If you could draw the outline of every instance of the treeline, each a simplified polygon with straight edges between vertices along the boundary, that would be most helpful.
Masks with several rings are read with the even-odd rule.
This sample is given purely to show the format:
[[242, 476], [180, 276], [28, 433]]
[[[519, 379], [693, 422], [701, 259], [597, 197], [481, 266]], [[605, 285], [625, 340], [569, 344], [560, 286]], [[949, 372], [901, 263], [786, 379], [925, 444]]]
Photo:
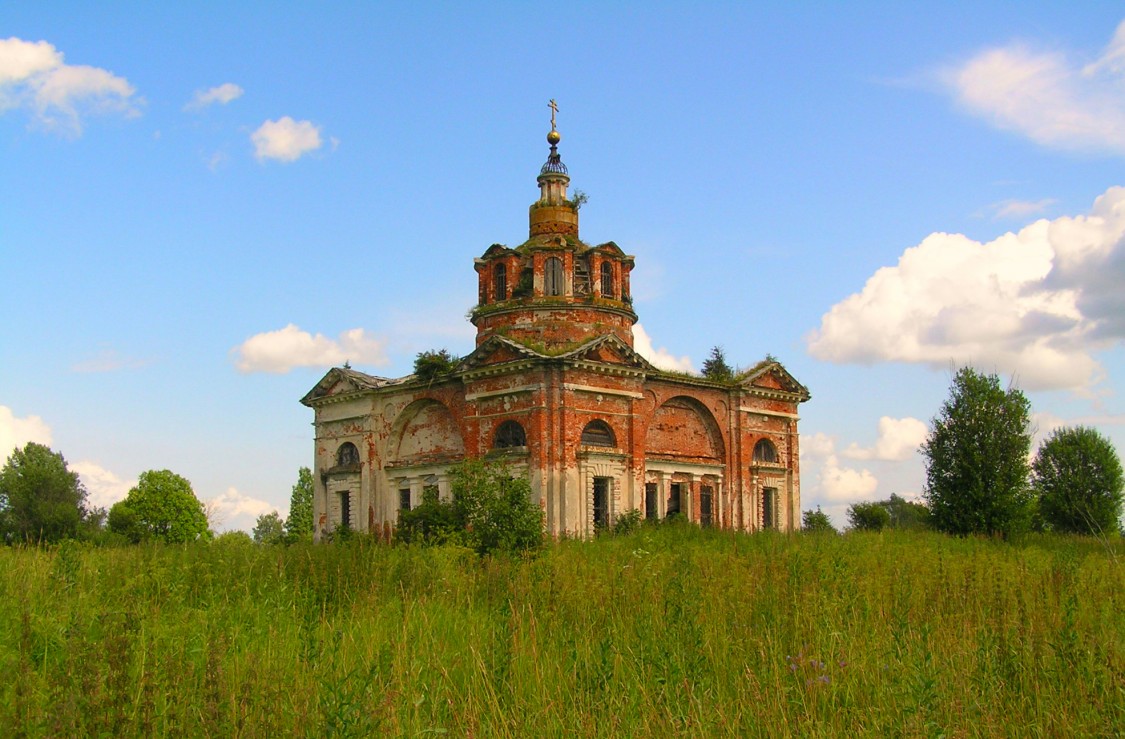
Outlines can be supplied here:
[[[926, 460], [926, 480], [922, 502], [910, 502], [894, 494], [886, 501], [854, 503], [848, 510], [848, 525], [851, 530], [914, 529], [930, 528], [954, 535], [982, 534], [1009, 537], [1029, 531], [1103, 536], [1120, 534], [1125, 484], [1120, 460], [1112, 443], [1095, 429], [1078, 426], [1056, 429], [1041, 445], [1033, 460], [1030, 453], [1032, 433], [1030, 403], [1017, 387], [1002, 388], [997, 374], [986, 375], [966, 366], [956, 373], [947, 399], [931, 423], [931, 430], [920, 450]], [[828, 516], [819, 509], [803, 513], [804, 529], [811, 531], [834, 530]]]
[[[50, 544], [72, 539], [101, 544], [135, 544], [145, 542], [184, 543], [222, 538], [249, 537], [242, 531], [218, 535], [212, 530], [205, 504], [198, 499], [188, 479], [169, 470], [150, 470], [141, 473], [137, 483], [126, 496], [108, 509], [88, 504], [88, 494], [77, 473], [70, 470], [62, 454], [34, 441], [14, 450], [0, 471], [0, 542], [8, 544]], [[289, 519], [282, 521], [277, 513], [271, 514], [278, 523], [277, 537], [283, 541], [293, 542], [312, 539], [312, 476], [309, 468], [301, 468], [292, 493]]]

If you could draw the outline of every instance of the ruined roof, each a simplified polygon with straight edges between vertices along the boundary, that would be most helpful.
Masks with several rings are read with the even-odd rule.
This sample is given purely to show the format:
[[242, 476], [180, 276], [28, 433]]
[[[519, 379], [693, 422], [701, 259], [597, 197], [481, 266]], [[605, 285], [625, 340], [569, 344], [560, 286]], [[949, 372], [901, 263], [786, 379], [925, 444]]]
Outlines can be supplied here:
[[326, 374], [299, 402], [309, 407], [313, 401], [332, 395], [346, 395], [367, 390], [373, 390], [410, 381], [415, 375], [411, 375], [401, 378], [385, 378], [371, 375], [346, 367], [336, 367], [329, 370]]

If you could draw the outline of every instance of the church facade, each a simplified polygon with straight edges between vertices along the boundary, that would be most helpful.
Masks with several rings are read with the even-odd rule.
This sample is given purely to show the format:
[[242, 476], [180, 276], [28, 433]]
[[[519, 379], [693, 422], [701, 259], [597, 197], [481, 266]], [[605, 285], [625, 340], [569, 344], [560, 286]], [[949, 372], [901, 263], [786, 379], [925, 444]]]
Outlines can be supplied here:
[[568, 199], [569, 174], [556, 149], [561, 138], [551, 122], [550, 153], [537, 178], [541, 197], [529, 207], [529, 238], [514, 249], [494, 243], [475, 262], [479, 299], [469, 318], [477, 329], [476, 348], [449, 372], [432, 377], [380, 378], [345, 367], [331, 369], [301, 401], [315, 412], [314, 501], [315, 535], [319, 540], [340, 525], [389, 537], [402, 510], [418, 505], [428, 489], [448, 500], [450, 468], [466, 457], [495, 459], [529, 480], [550, 534], [587, 536], [633, 508], [646, 518], [661, 518], [677, 513], [699, 524], [746, 530], [799, 528], [800, 522], [798, 407], [810, 393], [777, 362], [769, 358], [726, 382], [658, 369], [634, 351], [632, 327], [636, 322], [629, 283], [634, 259], [611, 241], [593, 246], [579, 239], [579, 202]]

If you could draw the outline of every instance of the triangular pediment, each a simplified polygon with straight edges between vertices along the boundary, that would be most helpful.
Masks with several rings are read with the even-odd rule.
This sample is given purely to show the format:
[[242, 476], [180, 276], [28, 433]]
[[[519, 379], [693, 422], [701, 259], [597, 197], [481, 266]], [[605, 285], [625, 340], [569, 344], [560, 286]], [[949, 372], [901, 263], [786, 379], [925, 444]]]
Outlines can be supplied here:
[[753, 367], [739, 383], [745, 389], [791, 393], [799, 396], [802, 402], [808, 400], [811, 396], [807, 388], [798, 381], [779, 363], [775, 361], [764, 361]]
[[609, 364], [623, 365], [649, 372], [655, 371], [655, 367], [642, 357], [633, 349], [615, 334], [606, 334], [592, 340], [561, 356], [567, 359], [588, 361]]
[[501, 244], [494, 243], [485, 251], [481, 258], [486, 260], [492, 257], [512, 251], [511, 249]]
[[467, 371], [488, 365], [502, 364], [527, 359], [545, 358], [545, 356], [505, 337], [494, 335], [486, 340], [472, 352], [461, 360], [455, 371]]
[[341, 396], [378, 388], [394, 382], [394, 380], [370, 375], [347, 368], [337, 368], [330, 369], [322, 379], [300, 400], [302, 404], [309, 405], [315, 401], [330, 397]]

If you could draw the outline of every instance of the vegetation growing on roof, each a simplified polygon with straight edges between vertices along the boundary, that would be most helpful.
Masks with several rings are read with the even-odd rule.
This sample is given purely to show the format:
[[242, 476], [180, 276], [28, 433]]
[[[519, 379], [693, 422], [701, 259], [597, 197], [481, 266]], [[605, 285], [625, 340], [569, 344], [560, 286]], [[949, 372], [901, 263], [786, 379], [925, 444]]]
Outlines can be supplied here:
[[431, 381], [441, 375], [450, 373], [459, 362], [460, 358], [451, 354], [447, 349], [435, 350], [421, 352], [417, 355], [414, 364], [414, 373], [420, 380]]

